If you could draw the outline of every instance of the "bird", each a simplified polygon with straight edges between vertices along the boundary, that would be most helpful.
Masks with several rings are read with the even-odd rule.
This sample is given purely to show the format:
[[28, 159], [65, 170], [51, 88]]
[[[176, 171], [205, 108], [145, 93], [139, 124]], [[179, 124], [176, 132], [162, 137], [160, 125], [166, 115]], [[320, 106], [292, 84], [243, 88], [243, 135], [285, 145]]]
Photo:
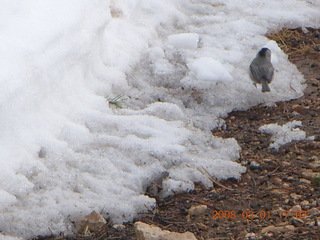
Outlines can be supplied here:
[[270, 84], [273, 79], [274, 73], [274, 68], [271, 62], [271, 51], [269, 48], [263, 47], [257, 54], [255, 58], [253, 60], [250, 65], [250, 77], [254, 83], [255, 84], [257, 83], [262, 84], [262, 92], [270, 92], [270, 89], [268, 84]]

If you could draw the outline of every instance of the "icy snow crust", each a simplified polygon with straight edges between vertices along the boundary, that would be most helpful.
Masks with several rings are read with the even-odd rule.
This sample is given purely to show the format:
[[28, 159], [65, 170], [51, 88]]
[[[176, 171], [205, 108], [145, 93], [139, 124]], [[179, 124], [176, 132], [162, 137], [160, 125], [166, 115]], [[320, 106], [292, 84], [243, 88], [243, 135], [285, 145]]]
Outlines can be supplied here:
[[[152, 207], [156, 201], [144, 195], [147, 185], [164, 171], [169, 171], [169, 176], [164, 182], [163, 196], [193, 188], [193, 182], [201, 181], [208, 187], [212, 183], [197, 169], [202, 167], [219, 179], [233, 177], [238, 178], [244, 169], [234, 161], [239, 157], [240, 148], [234, 139], [220, 139], [211, 136], [210, 129], [224, 125], [221, 118], [234, 109], [247, 109], [251, 106], [296, 98], [302, 95], [304, 79], [274, 42], [269, 41], [263, 36], [266, 32], [286, 26], [319, 26], [319, 2], [290, 0], [248, 1], [142, 0], [31, 0], [27, 1], [1, 0], [0, 21], [0, 51], [1, 55], [0, 84], [0, 165], [0, 231], [4, 234], [26, 238], [36, 235], [72, 231], [71, 223], [94, 210], [101, 212], [115, 222], [130, 220], [138, 213]], [[247, 70], [251, 61], [261, 46], [268, 46], [273, 52], [272, 60], [276, 69], [275, 78], [271, 86], [271, 93], [262, 94], [260, 88], [256, 89], [248, 77]], [[123, 93], [129, 97], [125, 109], [116, 109], [109, 106], [105, 98]]]
[[271, 139], [272, 143], [270, 144], [269, 148], [277, 150], [283, 145], [284, 145], [293, 141], [298, 141], [305, 140], [306, 138], [306, 132], [298, 128], [302, 127], [302, 123], [303, 122], [294, 120], [294, 121], [289, 122], [281, 126], [275, 123], [276, 124], [267, 124], [260, 127], [259, 130], [261, 132], [272, 135]]

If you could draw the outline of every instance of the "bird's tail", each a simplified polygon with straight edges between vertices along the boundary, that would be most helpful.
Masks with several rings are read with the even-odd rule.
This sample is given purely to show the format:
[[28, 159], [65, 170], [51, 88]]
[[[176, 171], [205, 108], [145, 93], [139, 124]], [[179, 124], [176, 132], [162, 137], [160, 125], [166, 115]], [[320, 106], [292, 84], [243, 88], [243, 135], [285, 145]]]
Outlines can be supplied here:
[[264, 79], [261, 80], [262, 88], [262, 92], [270, 92], [270, 89], [268, 84], [266, 80]]

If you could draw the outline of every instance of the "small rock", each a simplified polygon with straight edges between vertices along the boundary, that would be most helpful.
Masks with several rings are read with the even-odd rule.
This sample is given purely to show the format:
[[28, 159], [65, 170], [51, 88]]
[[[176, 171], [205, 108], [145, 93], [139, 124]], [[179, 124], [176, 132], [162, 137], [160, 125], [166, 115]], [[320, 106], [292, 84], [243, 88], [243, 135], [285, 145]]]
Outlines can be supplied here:
[[282, 183], [282, 179], [278, 178], [280, 177], [275, 177], [272, 179], [276, 184], [281, 185]]
[[299, 205], [297, 205], [293, 207], [289, 210], [289, 216], [296, 216], [297, 212], [301, 212], [302, 210], [301, 206]]
[[318, 226], [316, 227], [318, 227], [320, 222], [320, 218], [316, 218], [312, 219], [306, 222], [306, 225], [310, 227]]
[[275, 195], [282, 195], [286, 194], [286, 191], [284, 190], [275, 189], [271, 190], [271, 193]]
[[245, 236], [246, 239], [250, 240], [259, 239], [259, 237], [254, 233], [247, 233]]
[[292, 165], [290, 164], [292, 163], [286, 161], [282, 162], [282, 164], [284, 167], [288, 167]]
[[207, 205], [198, 205], [196, 206], [192, 206], [189, 210], [189, 212], [188, 210], [190, 216], [200, 216], [205, 215], [206, 212], [208, 208]]
[[46, 157], [47, 153], [46, 149], [43, 147], [41, 147], [38, 153], [38, 157], [43, 159], [44, 158]]
[[[238, 236], [239, 239], [244, 239], [245, 237], [248, 233], [246, 230], [244, 230], [240, 232]], [[210, 240], [209, 238], [208, 240]]]
[[318, 156], [314, 155], [308, 159], [308, 161], [312, 161], [311, 162], [320, 160], [320, 158]]
[[298, 180], [301, 181], [299, 182], [310, 185], [311, 183], [311, 181], [303, 178]]
[[270, 232], [274, 232], [276, 227], [273, 225], [265, 227], [261, 230], [262, 235], [263, 234]]
[[301, 227], [304, 223], [305, 222], [301, 220], [301, 219], [293, 217], [291, 220], [291, 224], [296, 227]]
[[291, 225], [287, 225], [285, 226], [286, 230], [293, 231], [295, 231], [296, 227], [295, 229], [295, 226]]
[[317, 208], [312, 208], [308, 211], [308, 215], [307, 213], [308, 217], [312, 217], [313, 215], [320, 214], [320, 210]]
[[292, 225], [282, 226], [276, 227], [273, 225], [266, 227], [261, 230], [261, 233], [264, 234], [271, 232], [274, 233], [281, 233], [289, 231], [294, 231], [295, 229], [296, 228]]
[[292, 199], [296, 201], [301, 199], [302, 197], [302, 195], [299, 195], [295, 193], [291, 193], [293, 194], [290, 194], [290, 196]]
[[282, 186], [284, 188], [289, 188], [291, 186], [287, 183], [283, 183]]
[[100, 214], [94, 211], [92, 213], [84, 217], [78, 225], [77, 227], [78, 229], [77, 233], [87, 235], [93, 232], [97, 232], [101, 230], [101, 229], [107, 222], [105, 218]]
[[317, 172], [312, 172], [314, 171], [307, 169], [309, 170], [305, 170], [302, 172], [302, 176], [307, 179], [310, 180], [312, 180], [317, 174]]
[[276, 233], [278, 232], [282, 232], [284, 228], [285, 227], [275, 227], [274, 225], [270, 225], [272, 226], [264, 227], [261, 231], [261, 233], [264, 234], [270, 232]]
[[295, 177], [292, 176], [288, 176], [286, 179], [286, 180], [291, 182], [295, 182]]
[[162, 230], [162, 229], [156, 226], [147, 224], [142, 222], [136, 222], [134, 225], [137, 238], [137, 240], [197, 240], [193, 233], [189, 232], [181, 233], [171, 232], [166, 230]]
[[125, 229], [126, 228], [125, 225], [121, 224], [114, 224], [112, 227], [117, 230], [121, 230], [120, 231]]
[[320, 174], [315, 175], [311, 180], [311, 183], [315, 186], [320, 187]]
[[311, 202], [310, 206], [312, 207], [316, 207], [318, 204], [317, 200], [315, 200]]
[[314, 161], [310, 163], [309, 164], [309, 165], [311, 169], [316, 171], [317, 170], [320, 168], [320, 160], [315, 160], [317, 161]]
[[291, 114], [292, 117], [299, 116], [301, 115], [299, 112], [295, 111], [294, 110]]
[[197, 226], [199, 229], [199, 230], [203, 231], [207, 231], [208, 230], [208, 226], [202, 223], [198, 223]]
[[307, 200], [305, 200], [300, 203], [300, 204], [303, 208], [304, 207], [305, 210], [307, 206], [308, 207], [310, 204], [311, 203]]

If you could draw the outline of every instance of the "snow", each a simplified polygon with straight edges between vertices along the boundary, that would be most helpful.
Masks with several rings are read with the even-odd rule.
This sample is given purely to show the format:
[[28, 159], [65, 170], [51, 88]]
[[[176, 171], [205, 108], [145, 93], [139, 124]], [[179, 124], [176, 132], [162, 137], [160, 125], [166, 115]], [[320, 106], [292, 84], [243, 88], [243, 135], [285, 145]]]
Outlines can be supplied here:
[[222, 82], [223, 83], [230, 84], [233, 80], [232, 76], [224, 66], [218, 61], [212, 58], [208, 57], [201, 57], [192, 61], [188, 66], [189, 70], [195, 74], [189, 77], [187, 81], [183, 81], [183, 85], [188, 85], [187, 87], [193, 86], [195, 88], [200, 89], [204, 89], [209, 88], [212, 83]]
[[272, 135], [271, 139], [272, 143], [270, 144], [269, 148], [277, 150], [283, 145], [284, 145], [293, 141], [298, 141], [305, 140], [306, 138], [306, 132], [302, 130], [299, 129], [299, 127], [302, 127], [302, 123], [303, 122], [294, 120], [294, 121], [289, 122], [281, 126], [277, 124], [270, 124], [264, 125], [259, 128], [259, 131], [267, 134], [271, 134]]
[[[193, 188], [196, 181], [201, 181], [208, 187], [212, 186], [211, 181], [197, 169], [203, 167], [217, 179], [238, 178], [245, 169], [235, 162], [239, 157], [240, 148], [235, 139], [224, 139], [213, 137], [209, 131], [220, 125], [223, 117], [233, 110], [245, 110], [260, 103], [266, 105], [302, 96], [304, 87], [302, 76], [276, 44], [263, 36], [267, 32], [276, 30], [284, 26], [307, 26], [320, 27], [319, 13], [320, 5], [318, 1], [272, 0], [265, 2], [254, 0], [243, 2], [232, 0], [223, 1], [165, 0], [67, 0], [31, 0], [23, 2], [16, 0], [1, 0], [0, 21], [0, 92], [0, 165], [0, 239], [13, 239], [8, 236], [29, 238], [37, 235], [64, 232], [68, 235], [73, 229], [72, 221], [76, 221], [94, 210], [112, 219], [114, 223], [130, 220], [139, 212], [146, 211], [155, 205], [155, 200], [144, 195], [147, 185], [164, 171], [169, 172], [169, 177], [164, 180], [163, 196]], [[270, 93], [264, 94], [253, 85], [247, 74], [249, 64], [259, 49], [264, 46], [270, 47], [276, 70]], [[123, 109], [118, 109], [108, 104], [107, 100], [124, 93], [128, 98]]]
[[198, 46], [199, 40], [199, 34], [195, 33], [181, 33], [179, 34], [175, 34], [168, 36], [167, 44], [170, 46], [170, 45], [176, 50], [187, 49], [196, 50]]

